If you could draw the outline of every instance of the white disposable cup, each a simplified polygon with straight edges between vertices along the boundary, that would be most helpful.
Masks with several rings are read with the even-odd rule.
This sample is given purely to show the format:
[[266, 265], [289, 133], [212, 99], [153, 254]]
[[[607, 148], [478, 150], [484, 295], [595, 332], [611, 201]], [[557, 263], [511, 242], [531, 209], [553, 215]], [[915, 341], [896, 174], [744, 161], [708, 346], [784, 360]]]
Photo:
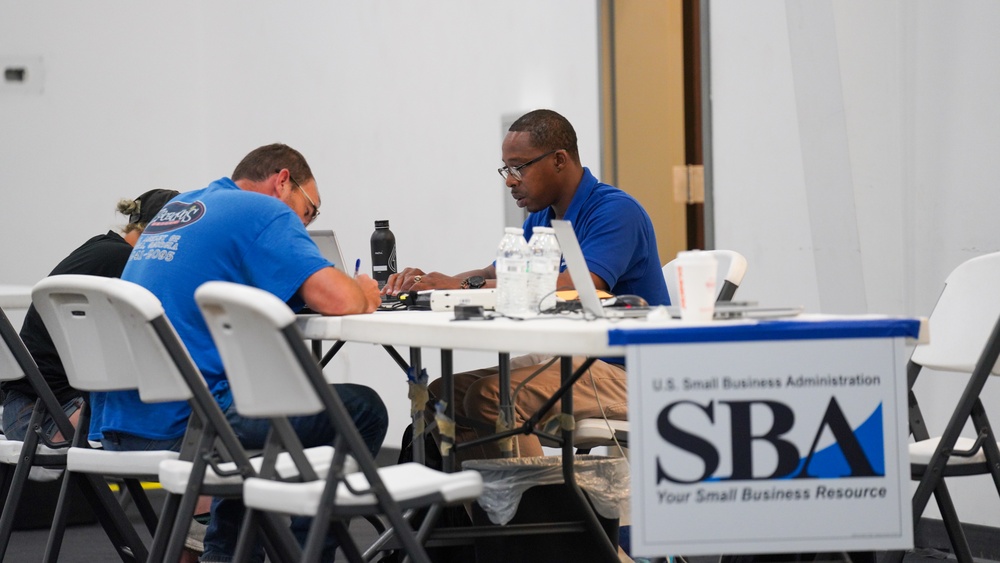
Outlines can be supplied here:
[[716, 279], [718, 266], [716, 258], [710, 254], [696, 250], [679, 252], [675, 263], [678, 288], [677, 304], [680, 308], [682, 321], [693, 322], [707, 322], [712, 320], [714, 311], [714, 305], [716, 298]]

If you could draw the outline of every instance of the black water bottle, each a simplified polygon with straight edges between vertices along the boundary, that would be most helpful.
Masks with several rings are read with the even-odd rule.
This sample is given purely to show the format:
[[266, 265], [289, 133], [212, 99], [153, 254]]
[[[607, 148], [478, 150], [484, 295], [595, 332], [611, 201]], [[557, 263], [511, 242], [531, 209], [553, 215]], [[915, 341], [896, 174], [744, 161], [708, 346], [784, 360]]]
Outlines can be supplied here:
[[389, 276], [397, 272], [396, 246], [394, 235], [389, 229], [389, 220], [375, 220], [375, 232], [371, 237], [372, 277], [377, 281], [380, 289], [385, 285]]

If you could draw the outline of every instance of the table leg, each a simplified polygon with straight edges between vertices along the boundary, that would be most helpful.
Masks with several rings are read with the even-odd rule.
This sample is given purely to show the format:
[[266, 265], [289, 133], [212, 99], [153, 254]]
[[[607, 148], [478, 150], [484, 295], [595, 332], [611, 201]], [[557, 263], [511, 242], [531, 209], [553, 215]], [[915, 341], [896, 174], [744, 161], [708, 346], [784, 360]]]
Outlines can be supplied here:
[[[445, 402], [445, 415], [449, 420], [455, 421], [453, 365], [453, 350], [441, 349], [441, 373], [443, 384], [443, 395]], [[442, 469], [446, 472], [451, 472], [455, 471], [455, 447], [449, 448], [448, 455], [442, 456]]]
[[[414, 444], [412, 448], [413, 454], [413, 461], [420, 464], [425, 464], [425, 451], [423, 443], [424, 431], [424, 414], [423, 409], [411, 408], [411, 418], [413, 426], [413, 430]], [[422, 364], [421, 348], [417, 347], [410, 347], [410, 367], [415, 381], [420, 377], [423, 369]], [[425, 392], [428, 383], [424, 382], [423, 385]]]
[[[567, 484], [575, 485], [575, 479], [573, 463], [575, 454], [573, 430], [563, 426], [561, 434], [563, 439], [562, 448], [562, 462], [564, 479]], [[572, 357], [563, 356], [560, 360], [561, 389], [566, 389], [561, 398], [562, 415], [569, 417], [573, 417], [573, 409], [572, 386], [564, 387], [572, 378], [573, 372]]]
[[[575, 479], [574, 465], [575, 455], [573, 440], [573, 429], [563, 428], [562, 433], [563, 440], [562, 449], [562, 465], [565, 484], [574, 492], [574, 497], [583, 516], [584, 524], [590, 531], [605, 553], [604, 559], [608, 561], [617, 561], [618, 553], [611, 541], [606, 534], [584, 492], [580, 488]], [[562, 412], [566, 417], [571, 417], [573, 413], [572, 383], [574, 379], [572, 357], [561, 357], [560, 369], [562, 388], [566, 390], [561, 399]]]
[[[499, 353], [498, 361], [499, 421], [504, 422], [504, 430], [511, 430], [514, 425], [514, 407], [512, 402], [511, 387], [511, 376], [510, 353]], [[513, 437], [506, 437], [501, 439], [500, 448], [502, 452], [502, 457], [507, 458], [515, 457], [513, 445], [515, 441]]]

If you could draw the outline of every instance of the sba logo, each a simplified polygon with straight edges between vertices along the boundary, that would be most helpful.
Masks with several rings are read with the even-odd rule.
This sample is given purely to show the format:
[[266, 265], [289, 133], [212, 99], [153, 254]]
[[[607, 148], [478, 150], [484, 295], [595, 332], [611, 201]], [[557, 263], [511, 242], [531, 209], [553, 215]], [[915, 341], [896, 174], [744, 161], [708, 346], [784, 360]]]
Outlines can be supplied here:
[[[733, 401], [711, 401], [704, 405], [691, 401], [680, 401], [668, 404], [657, 417], [657, 432], [664, 441], [700, 459], [701, 474], [693, 478], [689, 470], [686, 475], [679, 475], [670, 464], [676, 456], [656, 459], [656, 483], [668, 482], [688, 484], [704, 481], [744, 481], [778, 479], [810, 479], [884, 476], [884, 458], [881, 402], [869, 417], [854, 430], [835, 398], [831, 397], [815, 431], [805, 434], [812, 437], [804, 456], [795, 442], [788, 435], [796, 425], [795, 414], [789, 406], [780, 402], [768, 400]], [[691, 427], [706, 423], [714, 428], [716, 424], [717, 410], [727, 409], [730, 416], [728, 434], [731, 438], [731, 473], [727, 476], [716, 475], [722, 464], [722, 456], [711, 438]], [[775, 459], [773, 473], [762, 475], [755, 474], [754, 452], [760, 453], [765, 447]], [[772, 420], [769, 429], [753, 428], [754, 412], [760, 413], [762, 409]], [[826, 429], [832, 435], [834, 442], [821, 450], [817, 448]], [[682, 418], [695, 423], [685, 427], [677, 422]], [[692, 411], [697, 419], [703, 415], [703, 420], [694, 421], [686, 415]], [[673, 411], [681, 407], [686, 416], [680, 417]]]

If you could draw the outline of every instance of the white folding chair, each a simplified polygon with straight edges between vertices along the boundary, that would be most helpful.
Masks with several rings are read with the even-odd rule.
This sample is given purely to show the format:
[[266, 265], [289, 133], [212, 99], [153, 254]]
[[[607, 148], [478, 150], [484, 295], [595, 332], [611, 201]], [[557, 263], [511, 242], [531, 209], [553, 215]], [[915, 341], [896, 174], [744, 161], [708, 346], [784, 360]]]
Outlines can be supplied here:
[[[67, 468], [70, 443], [86, 446], [87, 405], [81, 413], [80, 422], [83, 431], [77, 432], [43, 377], [27, 349], [5, 315], [0, 310], [0, 328], [3, 344], [0, 348], [0, 378], [7, 381], [26, 377], [38, 397], [24, 442], [9, 440], [0, 441], [0, 463], [16, 465], [6, 493], [3, 515], [0, 520], [0, 560], [6, 552], [16, 510], [30, 470], [38, 468]], [[104, 528], [116, 551], [123, 561], [143, 560], [146, 555], [145, 547], [109, 488], [102, 479], [92, 476], [74, 479], [65, 474], [43, 561], [55, 561], [58, 557], [69, 508], [67, 502], [69, 492], [78, 486]], [[46, 417], [51, 417], [66, 441], [54, 444], [41, 434], [41, 426]], [[143, 515], [148, 517], [152, 511], [140, 487], [135, 500]]]
[[574, 445], [580, 453], [589, 453], [594, 447], [606, 446], [612, 448], [620, 447], [624, 449], [628, 447], [629, 421], [598, 418], [589, 418], [577, 421], [574, 433]]
[[[180, 555], [199, 494], [241, 496], [243, 477], [257, 474], [252, 463], [233, 432], [180, 339], [169, 322], [158, 299], [143, 287], [120, 279], [80, 275], [64, 275], [45, 278], [33, 290], [33, 299], [64, 363], [70, 383], [80, 390], [94, 391], [137, 390], [143, 402], [186, 401], [193, 410], [180, 452], [166, 451], [142, 452], [131, 451], [113, 452], [72, 448], [67, 459], [67, 470], [133, 479], [139, 476], [159, 481], [168, 493], [150, 549], [149, 561], [176, 561]], [[293, 559], [301, 552], [285, 521], [268, 518], [262, 521], [271, 550], [279, 560]]]
[[[0, 441], [0, 478], [2, 482], [3, 512], [0, 518], [0, 560], [4, 559], [14, 524], [14, 520], [22, 494], [33, 471], [44, 468], [60, 470], [65, 466], [68, 441], [57, 444], [47, 444], [40, 427], [51, 410], [56, 413], [53, 417], [60, 432], [71, 440], [74, 430], [58, 402], [5, 313], [0, 308], [0, 381], [15, 381], [27, 378], [39, 397], [34, 406], [24, 441], [9, 439], [5, 436]], [[47, 475], [51, 479], [58, 478], [58, 473], [52, 472]]]
[[[722, 302], [731, 301], [737, 289], [742, 282], [747, 268], [747, 259], [741, 254], [732, 250], [717, 249], [701, 251], [716, 258], [718, 264], [717, 287], [718, 292], [717, 301]], [[669, 295], [672, 301], [678, 294], [678, 288], [674, 260], [670, 260], [662, 269]]]
[[[304, 554], [304, 561], [318, 561], [331, 525], [349, 559], [355, 562], [365, 560], [346, 530], [350, 519], [361, 515], [384, 514], [407, 554], [417, 561], [430, 561], [420, 542], [433, 524], [434, 517], [426, 517], [418, 535], [405, 520], [403, 510], [472, 501], [482, 493], [482, 479], [478, 472], [443, 473], [412, 462], [378, 469], [340, 398], [329, 385], [296, 324], [294, 313], [274, 295], [254, 288], [225, 282], [210, 282], [199, 287], [195, 296], [221, 355], [233, 392], [234, 403], [242, 416], [267, 418], [272, 421], [272, 435], [286, 447], [297, 448], [295, 436], [276, 436], [283, 432], [282, 418], [326, 413], [337, 430], [334, 462], [325, 479], [320, 478], [294, 483], [267, 479], [264, 471], [259, 478], [248, 478], [244, 485], [245, 506], [262, 511], [314, 517]], [[356, 460], [358, 471], [352, 472], [343, 466], [348, 454]]]
[[[996, 297], [1000, 281], [1000, 252], [969, 259], [951, 272], [929, 319], [930, 342], [916, 346], [908, 365], [910, 432], [914, 439], [909, 448], [912, 479], [920, 480], [913, 498], [914, 526], [919, 521], [933, 493], [958, 561], [972, 561], [973, 557], [945, 482], [946, 477], [990, 474], [1000, 496], [1000, 447], [979, 396], [990, 375], [1000, 375], [1000, 298]], [[941, 376], [954, 378], [956, 383], [966, 381], [963, 392], [942, 434], [932, 436], [926, 427], [914, 389], [917, 377], [925, 368], [941, 372]], [[895, 552], [890, 560], [901, 561], [903, 552]], [[970, 427], [966, 435], [961, 434], [968, 423]]]

